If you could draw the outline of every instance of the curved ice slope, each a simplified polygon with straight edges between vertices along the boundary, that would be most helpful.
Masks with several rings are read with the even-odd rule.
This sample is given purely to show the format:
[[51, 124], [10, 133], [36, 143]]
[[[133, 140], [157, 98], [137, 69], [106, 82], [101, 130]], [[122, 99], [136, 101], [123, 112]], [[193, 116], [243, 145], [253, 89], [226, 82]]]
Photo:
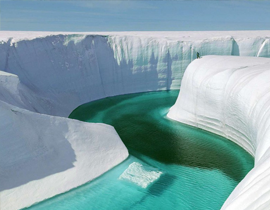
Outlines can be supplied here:
[[113, 127], [103, 124], [86, 123], [75, 120], [39, 114], [16, 107], [0, 101], [0, 126], [1, 130], [0, 135], [0, 208], [5, 210], [18, 209], [29, 206], [35, 203], [64, 192], [81, 185], [99, 176], [124, 160], [128, 155], [128, 151], [117, 134]]
[[15, 106], [35, 112], [43, 113], [44, 112], [48, 111], [52, 105], [49, 99], [44, 98], [35, 93], [22, 83], [17, 75], [1, 71], [0, 72], [0, 100]]
[[[66, 116], [79, 105], [90, 101], [110, 96], [122, 94], [146, 91], [173, 89], [178, 89], [185, 70], [189, 63], [196, 58], [196, 51], [203, 55], [233, 55], [270, 57], [268, 31], [228, 32], [146, 32], [84, 33], [72, 34], [68, 33], [34, 32], [0, 32], [0, 69], [19, 76], [21, 82], [34, 93], [46, 101], [46, 107], [37, 108], [37, 112], [61, 116]], [[40, 107], [42, 103], [35, 105]]]
[[238, 57], [218, 56], [206, 56], [191, 63], [187, 69], [182, 82], [180, 93], [176, 102], [168, 114], [169, 117], [178, 121], [210, 131], [230, 139], [238, 144], [255, 156], [255, 166], [236, 188], [224, 204], [222, 209], [266, 209], [270, 203], [270, 187], [269, 183], [270, 179], [269, 173], [270, 151], [270, 90], [270, 59], [266, 58]]
[[51, 104], [48, 100], [41, 97], [21, 83], [17, 75], [12, 74], [0, 71], [0, 177], [0, 209], [19, 209], [33, 204], [37, 202], [64, 192], [81, 185], [99, 176], [124, 160], [128, 155], [128, 151], [117, 134], [113, 127], [103, 124], [88, 124], [73, 120], [35, 113], [47, 111]]

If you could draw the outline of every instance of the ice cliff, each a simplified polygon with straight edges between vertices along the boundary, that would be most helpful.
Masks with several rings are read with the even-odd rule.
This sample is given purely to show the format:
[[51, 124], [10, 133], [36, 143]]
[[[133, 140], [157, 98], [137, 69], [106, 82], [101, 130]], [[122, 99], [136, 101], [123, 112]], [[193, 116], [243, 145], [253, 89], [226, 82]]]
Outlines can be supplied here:
[[252, 210], [257, 209], [268, 209], [270, 202], [269, 166], [270, 158], [270, 110], [270, 58], [265, 58], [214, 56], [206, 56], [201, 59], [198, 59], [190, 64], [186, 71], [182, 81], [181, 90], [175, 105], [170, 110], [168, 116], [173, 119], [181, 122], [207, 130], [225, 137], [235, 142], [244, 148], [255, 157], [255, 166], [236, 188], [224, 204], [222, 209], [248, 209]]
[[[65, 118], [80, 104], [109, 96], [138, 92], [175, 89], [179, 88], [185, 69], [196, 57], [198, 51], [201, 56], [210, 55], [226, 55], [264, 57], [270, 57], [269, 31], [237, 32], [146, 32], [82, 33], [22, 32], [1, 32], [0, 34], [0, 168], [0, 208], [9, 209], [16, 209], [21, 208], [76, 187], [100, 175], [122, 161], [128, 156], [128, 152], [113, 128], [102, 124], [89, 124]], [[240, 136], [242, 144], [249, 152], [263, 151], [268, 147], [263, 144], [259, 146], [242, 133], [238, 131], [233, 133]], [[258, 127], [249, 127], [255, 131]], [[204, 61], [204, 58], [195, 62]]]
[[[108, 96], [137, 92], [172, 89], [178, 89], [185, 70], [189, 63], [195, 59], [197, 51], [202, 55], [233, 55], [266, 57], [270, 56], [268, 32], [264, 31], [254, 32], [138, 32], [76, 34], [62, 34], [43, 32], [0, 32], [0, 70], [17, 75], [23, 85], [41, 98], [30, 106], [24, 104], [24, 107], [42, 113], [61, 116], [66, 116], [79, 105], [87, 102]], [[28, 100], [32, 102], [32, 97]]]

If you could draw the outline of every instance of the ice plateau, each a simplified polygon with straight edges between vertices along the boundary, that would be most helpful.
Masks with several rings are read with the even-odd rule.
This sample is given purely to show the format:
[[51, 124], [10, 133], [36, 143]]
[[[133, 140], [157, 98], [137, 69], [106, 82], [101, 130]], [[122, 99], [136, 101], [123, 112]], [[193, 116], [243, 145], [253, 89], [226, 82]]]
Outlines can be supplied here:
[[[109, 96], [147, 91], [178, 89], [187, 66], [195, 59], [198, 51], [203, 58], [192, 63], [188, 69], [197, 64], [207, 65], [207, 60], [220, 59], [220, 66], [235, 66], [236, 73], [240, 62], [247, 69], [267, 63], [268, 59], [248, 57], [238, 61], [236, 56], [270, 57], [269, 31], [207, 32], [132, 32], [90, 33], [16, 32], [0, 31], [0, 38], [0, 183], [0, 208], [7, 209], [19, 209], [66, 191], [90, 181], [124, 160], [128, 155], [127, 150], [119, 137], [113, 128], [107, 125], [85, 123], [65, 118], [78, 106], [84, 103]], [[241, 108], [239, 112], [239, 124], [250, 123], [242, 130], [237, 126], [238, 132], [232, 130], [226, 137], [237, 142], [256, 157], [256, 166], [240, 184], [225, 203], [223, 208], [232, 206], [247, 200], [251, 202], [249, 191], [243, 189], [251, 187], [260, 171], [255, 168], [262, 163], [267, 166], [267, 162], [260, 162], [268, 157], [263, 154], [268, 148], [267, 142], [263, 141], [259, 144], [257, 140], [253, 135], [267, 135], [267, 122], [265, 118], [261, 118], [261, 123], [265, 123], [265, 132], [259, 132], [260, 128], [252, 117], [252, 122], [241, 121], [245, 114], [245, 109]], [[177, 103], [170, 113], [171, 118], [179, 120], [178, 113]], [[218, 57], [208, 57], [205, 55], [234, 55], [236, 58]], [[211, 102], [217, 94], [221, 101], [223, 96], [213, 91], [213, 96], [206, 95]], [[214, 69], [211, 65], [207, 68], [199, 70], [202, 74]], [[216, 125], [220, 119], [216, 119], [211, 127], [213, 132], [217, 131]], [[266, 103], [261, 105], [266, 115], [268, 110]], [[259, 113], [252, 111], [249, 115], [263, 115], [263, 111]], [[185, 88], [185, 78], [182, 84], [180, 97]], [[193, 94], [186, 101], [196, 98]], [[260, 199], [268, 198], [264, 193]], [[241, 87], [235, 86], [234, 93]], [[217, 78], [224, 83], [227, 77], [223, 79]], [[241, 192], [248, 192], [240, 197]]]

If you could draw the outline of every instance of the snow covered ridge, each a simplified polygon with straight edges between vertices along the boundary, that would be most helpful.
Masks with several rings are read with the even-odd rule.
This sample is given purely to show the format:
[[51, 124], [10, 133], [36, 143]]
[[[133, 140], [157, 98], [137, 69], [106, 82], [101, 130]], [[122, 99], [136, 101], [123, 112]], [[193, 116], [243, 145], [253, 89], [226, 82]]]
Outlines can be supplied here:
[[184, 72], [189, 63], [195, 59], [197, 51], [202, 55], [236, 55], [247, 56], [270, 57], [270, 47], [269, 43], [270, 31], [251, 31], [227, 32], [125, 32], [79, 33], [75, 34], [69, 33], [43, 32], [0, 32], [0, 70], [17, 75], [23, 85], [43, 100], [39, 103], [33, 103], [30, 108], [42, 113], [60, 116], [67, 116], [75, 108], [84, 103], [109, 96], [138, 92], [172, 89], [178, 89], [180, 85]]
[[225, 137], [235, 142], [244, 148], [255, 157], [255, 166], [235, 189], [224, 204], [222, 209], [248, 209], [252, 210], [257, 209], [268, 209], [270, 205], [270, 140], [270, 68], [270, 58], [261, 58], [225, 56], [206, 56], [201, 59], [198, 59], [190, 64], [184, 75], [179, 96], [175, 104], [170, 110], [168, 117], [181, 122], [207, 130]]

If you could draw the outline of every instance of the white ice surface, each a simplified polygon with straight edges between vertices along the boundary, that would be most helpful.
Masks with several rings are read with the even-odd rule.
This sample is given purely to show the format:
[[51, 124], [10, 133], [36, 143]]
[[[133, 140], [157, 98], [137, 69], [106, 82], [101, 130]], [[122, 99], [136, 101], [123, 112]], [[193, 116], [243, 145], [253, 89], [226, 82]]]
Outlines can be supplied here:
[[168, 117], [181, 122], [207, 130], [225, 137], [237, 143], [255, 157], [255, 166], [234, 190], [225, 203], [222, 208], [227, 210], [244, 209], [268, 209], [270, 204], [270, 128], [270, 58], [264, 58], [241, 57], [229, 56], [206, 56], [201, 59], [197, 59], [188, 66], [183, 78], [180, 92], [177, 100], [175, 104], [168, 113]]
[[[67, 117], [74, 108], [83, 103], [110, 96], [122, 94], [146, 91], [173, 89], [179, 88], [184, 72], [189, 63], [195, 59], [198, 51], [202, 56], [209, 55], [238, 55], [247, 56], [270, 57], [269, 31], [207, 32], [109, 32], [78, 33], [56, 32], [16, 32], [0, 31], [0, 82], [0, 159], [0, 187], [5, 190], [0, 193], [0, 208], [9, 209], [14, 209], [26, 206], [78, 186], [96, 177], [126, 158], [128, 154], [126, 149], [113, 129], [103, 125], [87, 124], [73, 120], [52, 116], [63, 116]], [[106, 153], [111, 151], [115, 158], [105, 157]], [[252, 152], [252, 147], [247, 143], [246, 147]], [[97, 138], [101, 141], [87, 142]], [[31, 168], [31, 164], [36, 165], [37, 169]], [[84, 150], [95, 151], [91, 154]], [[109, 141], [116, 142], [112, 146]], [[36, 113], [50, 114], [50, 116]], [[96, 164], [100, 167], [97, 171]], [[101, 129], [96, 130], [96, 126]]]
[[0, 192], [0, 210], [19, 209], [28, 206], [81, 185], [99, 176], [124, 160], [128, 156], [128, 152], [118, 135], [113, 127], [104, 124], [86, 123], [75, 120], [65, 118], [46, 115], [36, 113], [10, 105], [4, 102], [0, 102]]

